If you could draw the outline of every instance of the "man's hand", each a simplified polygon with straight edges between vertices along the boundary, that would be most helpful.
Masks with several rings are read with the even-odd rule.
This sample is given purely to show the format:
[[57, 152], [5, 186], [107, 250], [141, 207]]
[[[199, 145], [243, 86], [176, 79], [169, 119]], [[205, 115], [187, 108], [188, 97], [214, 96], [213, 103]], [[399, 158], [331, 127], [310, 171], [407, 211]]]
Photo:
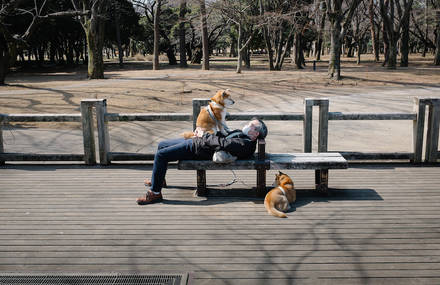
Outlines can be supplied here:
[[197, 127], [194, 131], [194, 136], [198, 137], [202, 137], [204, 134], [206, 132], [199, 127]]

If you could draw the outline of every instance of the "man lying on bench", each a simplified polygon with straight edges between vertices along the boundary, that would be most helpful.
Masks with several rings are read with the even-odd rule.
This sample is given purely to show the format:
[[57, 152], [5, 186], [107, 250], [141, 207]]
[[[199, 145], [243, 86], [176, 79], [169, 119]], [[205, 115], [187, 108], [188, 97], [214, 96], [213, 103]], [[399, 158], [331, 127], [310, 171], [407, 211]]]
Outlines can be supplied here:
[[160, 142], [154, 160], [152, 176], [151, 180], [146, 180], [145, 183], [149, 188], [144, 196], [137, 198], [137, 204], [143, 205], [161, 202], [162, 198], [161, 190], [163, 186], [168, 165], [168, 162], [182, 160], [211, 160], [215, 151], [224, 151], [240, 159], [246, 159], [251, 157], [254, 153], [256, 149], [256, 142], [258, 138], [264, 139], [267, 134], [267, 128], [264, 122], [258, 118], [254, 118], [249, 122], [240, 130], [235, 130], [225, 136], [219, 132], [212, 134], [206, 133], [200, 137], [195, 137], [188, 139], [183, 138], [166, 140]]

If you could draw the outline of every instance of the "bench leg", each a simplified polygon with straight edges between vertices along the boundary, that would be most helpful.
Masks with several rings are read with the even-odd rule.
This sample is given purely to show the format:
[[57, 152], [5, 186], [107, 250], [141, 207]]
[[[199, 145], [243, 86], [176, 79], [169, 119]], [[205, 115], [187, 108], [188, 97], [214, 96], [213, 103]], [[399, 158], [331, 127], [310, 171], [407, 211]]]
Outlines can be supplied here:
[[320, 170], [315, 170], [315, 178], [316, 190], [324, 194], [328, 194], [328, 169], [322, 169]]
[[265, 197], [266, 193], [267, 195], [266, 186], [266, 169], [257, 169], [257, 186], [256, 191], [257, 197]]
[[206, 170], [197, 170], [197, 196], [205, 196], [207, 195], [206, 180]]

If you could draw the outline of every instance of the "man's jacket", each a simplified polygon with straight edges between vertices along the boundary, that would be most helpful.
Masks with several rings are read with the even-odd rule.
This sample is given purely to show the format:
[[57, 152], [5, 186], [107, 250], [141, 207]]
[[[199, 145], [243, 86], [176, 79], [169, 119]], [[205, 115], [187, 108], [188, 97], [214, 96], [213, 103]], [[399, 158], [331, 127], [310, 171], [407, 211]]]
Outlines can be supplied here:
[[211, 159], [215, 151], [223, 150], [235, 156], [239, 159], [244, 159], [249, 158], [255, 153], [257, 141], [253, 141], [239, 130], [234, 130], [227, 135], [229, 136], [225, 136], [220, 132], [213, 134], [206, 133], [201, 137], [193, 137], [193, 150], [199, 159]]

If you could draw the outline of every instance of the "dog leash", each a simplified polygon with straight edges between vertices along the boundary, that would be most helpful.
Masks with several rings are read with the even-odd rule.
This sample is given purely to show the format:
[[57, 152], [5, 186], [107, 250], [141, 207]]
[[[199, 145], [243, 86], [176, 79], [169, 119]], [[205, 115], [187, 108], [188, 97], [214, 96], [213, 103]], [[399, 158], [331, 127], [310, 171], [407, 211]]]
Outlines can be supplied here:
[[218, 120], [213, 113], [212, 109], [211, 109], [210, 105], [208, 105], [205, 107], [208, 112], [208, 113], [211, 118], [216, 124], [217, 125], [222, 125], [225, 131], [228, 132], [229, 132], [229, 129], [226, 124]]
[[234, 171], [230, 169], [234, 177], [230, 182], [226, 183], [215, 184], [205, 185], [208, 187], [226, 187], [235, 184], [236, 182], [240, 182], [244, 185], [248, 187], [252, 187], [251, 186], [247, 184], [238, 177]]

